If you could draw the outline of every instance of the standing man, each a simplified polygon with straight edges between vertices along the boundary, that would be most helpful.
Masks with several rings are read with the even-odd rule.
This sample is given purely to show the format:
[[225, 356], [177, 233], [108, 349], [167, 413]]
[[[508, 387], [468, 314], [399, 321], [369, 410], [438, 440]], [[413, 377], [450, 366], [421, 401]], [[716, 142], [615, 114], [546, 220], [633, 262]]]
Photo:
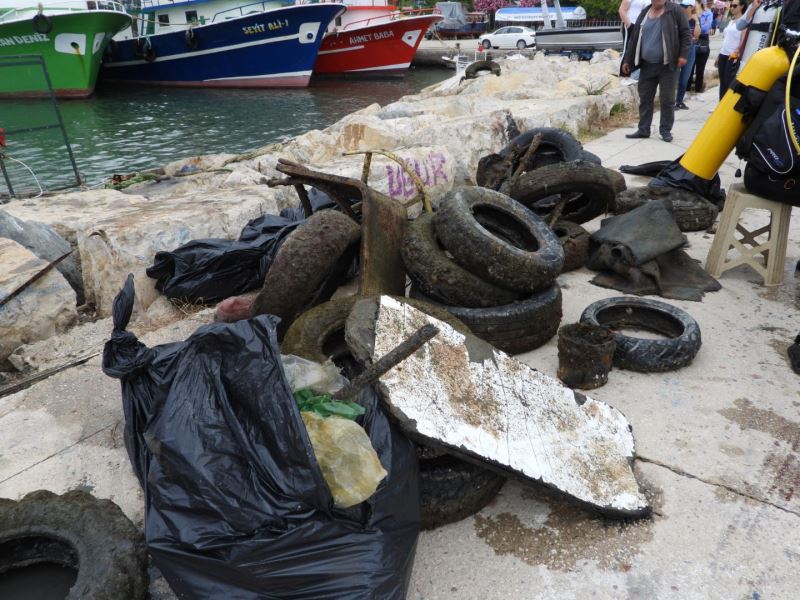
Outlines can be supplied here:
[[623, 57], [630, 42], [634, 27], [640, 14], [644, 8], [648, 5], [650, 0], [622, 0], [618, 12], [623, 25], [623, 34], [624, 38], [623, 51]]
[[638, 85], [640, 100], [638, 130], [625, 136], [629, 138], [649, 138], [652, 120], [656, 87], [659, 87], [660, 111], [660, 123], [659, 132], [664, 141], [671, 142], [673, 138], [671, 131], [674, 121], [674, 107], [679, 70], [686, 64], [691, 40], [687, 17], [679, 5], [662, 0], [652, 0], [651, 5], [642, 12], [636, 22], [631, 40], [623, 58], [622, 71], [624, 75], [629, 75], [632, 69], [637, 67], [641, 70]]

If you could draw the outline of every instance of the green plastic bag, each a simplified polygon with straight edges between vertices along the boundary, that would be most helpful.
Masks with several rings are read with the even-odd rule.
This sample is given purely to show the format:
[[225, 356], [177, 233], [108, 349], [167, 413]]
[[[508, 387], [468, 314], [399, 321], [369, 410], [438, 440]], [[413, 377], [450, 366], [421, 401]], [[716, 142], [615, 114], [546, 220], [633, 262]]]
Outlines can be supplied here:
[[365, 413], [365, 409], [361, 406], [351, 401], [345, 401], [335, 400], [330, 396], [326, 394], [316, 395], [311, 389], [308, 388], [299, 390], [294, 393], [294, 397], [301, 412], [313, 412], [323, 417], [328, 417], [335, 416], [345, 418], [353, 421]]

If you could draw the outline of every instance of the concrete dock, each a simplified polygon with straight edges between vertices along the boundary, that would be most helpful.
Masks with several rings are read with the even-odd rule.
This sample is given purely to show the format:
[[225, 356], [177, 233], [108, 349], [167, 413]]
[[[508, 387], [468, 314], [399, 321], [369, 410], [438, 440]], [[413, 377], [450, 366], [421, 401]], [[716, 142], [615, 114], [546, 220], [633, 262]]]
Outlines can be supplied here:
[[[651, 518], [630, 523], [604, 520], [531, 486], [508, 482], [491, 504], [474, 517], [420, 535], [408, 597], [416, 600], [455, 599], [496, 600], [517, 599], [786, 599], [797, 598], [800, 579], [800, 379], [789, 367], [785, 351], [800, 328], [800, 280], [794, 270], [800, 254], [800, 218], [796, 215], [791, 224], [783, 285], [769, 288], [745, 265], [721, 276], [722, 291], [707, 294], [702, 302], [669, 301], [690, 313], [700, 323], [703, 345], [693, 364], [676, 372], [645, 374], [613, 369], [608, 384], [588, 394], [621, 410], [632, 423], [637, 451], [635, 470], [655, 509]], [[116, 502], [136, 524], [143, 523], [143, 494], [131, 470], [122, 440], [122, 410], [119, 383], [102, 375], [99, 355], [0, 401], [0, 497], [16, 498], [42, 487], [59, 493], [77, 487]], [[655, 134], [644, 141], [624, 138], [633, 128], [616, 130], [584, 144], [610, 168], [681, 156], [716, 104], [716, 87], [702, 94], [686, 97], [689, 110], [677, 112], [673, 143], [665, 143]], [[364, 113], [332, 130], [331, 139], [357, 139], [380, 143], [386, 130], [371, 129], [366, 117], [393, 113], [398, 120], [429, 114], [430, 105], [415, 104], [423, 95]], [[558, 277], [563, 293], [563, 323], [575, 322], [588, 303], [620, 294], [588, 283], [595, 274], [584, 268]], [[154, 319], [139, 325], [142, 340], [149, 345], [183, 339], [211, 318], [209, 310], [162, 326]], [[253, 180], [246, 180], [247, 171], [213, 174], [225, 161], [207, 160], [203, 181], [218, 188], [235, 176], [252, 187], [227, 190], [229, 203], [238, 202], [243, 189], [262, 189], [257, 161], [272, 160], [286, 150], [279, 147], [273, 154], [247, 159]], [[73, 334], [49, 342], [50, 351], [73, 344], [77, 351], [96, 351], [112, 331], [109, 318]], [[520, 359], [553, 377], [557, 368], [556, 338]], [[287, 148], [294, 154], [322, 162], [320, 144], [327, 134], [315, 132]], [[689, 232], [687, 253], [703, 263], [714, 234]], [[447, 172], [447, 184], [461, 183], [481, 152], [471, 147], [463, 150], [475, 154]], [[462, 127], [497, 132], [499, 120], [457, 114]], [[733, 183], [738, 160], [731, 155], [720, 170], [724, 188]], [[151, 588], [155, 599], [175, 598], [163, 578], [155, 577]], [[514, 88], [496, 90], [503, 102], [531, 103]], [[442, 111], [466, 105], [463, 94], [442, 99]], [[118, 225], [129, 236], [139, 226], [130, 207], [130, 220]], [[117, 225], [101, 222], [105, 238], [114, 238]], [[627, 176], [629, 186], [646, 184], [646, 178]], [[121, 277], [118, 266], [105, 270], [105, 278]], [[357, 174], [361, 165], [355, 162], [339, 173]], [[620, 101], [627, 92], [620, 87], [609, 103]], [[503, 138], [501, 129], [491, 140], [496, 149]], [[569, 107], [551, 119], [570, 119]], [[585, 225], [590, 232], [599, 228], [600, 218]], [[20, 207], [21, 214], [36, 215], [35, 207]], [[763, 218], [754, 212], [745, 218], [752, 224]], [[580, 102], [596, 101], [601, 96], [588, 94]], [[225, 226], [235, 232], [235, 220]]]

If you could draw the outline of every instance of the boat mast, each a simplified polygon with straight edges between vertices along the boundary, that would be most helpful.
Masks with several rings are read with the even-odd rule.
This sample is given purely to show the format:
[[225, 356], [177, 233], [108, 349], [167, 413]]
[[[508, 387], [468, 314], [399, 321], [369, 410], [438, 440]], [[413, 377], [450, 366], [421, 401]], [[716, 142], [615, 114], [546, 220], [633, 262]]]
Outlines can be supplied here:
[[[558, 28], [562, 28], [566, 27], [563, 17], [561, 9], [559, 0], [553, 0], [556, 13], [556, 24]], [[546, 0], [542, 0], [543, 4], [546, 4]]]

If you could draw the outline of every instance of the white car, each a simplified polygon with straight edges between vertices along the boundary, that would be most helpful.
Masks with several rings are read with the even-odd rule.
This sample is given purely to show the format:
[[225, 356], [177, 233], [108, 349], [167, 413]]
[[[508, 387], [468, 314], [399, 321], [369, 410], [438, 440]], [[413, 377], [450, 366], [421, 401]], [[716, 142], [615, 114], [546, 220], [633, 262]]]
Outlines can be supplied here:
[[499, 29], [492, 33], [482, 35], [479, 39], [480, 44], [487, 50], [493, 48], [516, 48], [521, 50], [535, 45], [535, 31], [531, 28], [519, 26], [507, 26]]

